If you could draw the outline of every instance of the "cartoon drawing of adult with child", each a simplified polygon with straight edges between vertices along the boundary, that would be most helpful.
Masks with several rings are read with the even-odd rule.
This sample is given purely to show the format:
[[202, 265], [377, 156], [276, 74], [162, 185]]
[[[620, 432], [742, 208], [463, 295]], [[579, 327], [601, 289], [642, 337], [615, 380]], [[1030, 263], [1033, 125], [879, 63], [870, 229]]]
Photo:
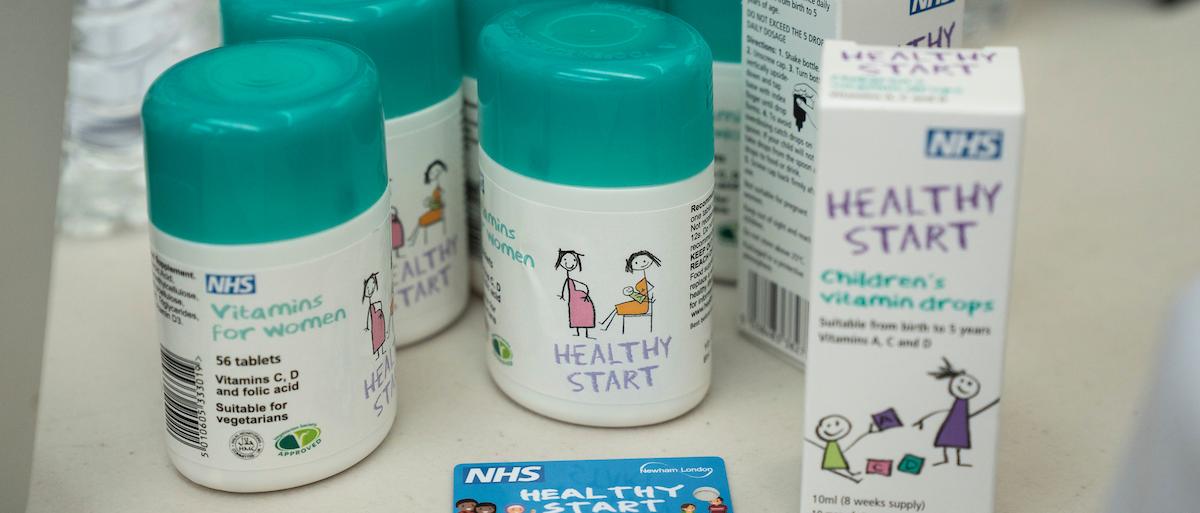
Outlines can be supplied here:
[[571, 276], [572, 271], [582, 271], [582, 255], [576, 251], [559, 249], [555, 269], [564, 269], [566, 276], [558, 298], [567, 302], [568, 316], [568, 325], [575, 330], [575, 336], [580, 336], [581, 332], [585, 338], [594, 338], [589, 335], [588, 330], [594, 328], [596, 324], [595, 306], [589, 295], [589, 289], [587, 285]]
[[849, 465], [846, 455], [857, 443], [867, 436], [878, 432], [876, 427], [872, 424], [869, 429], [844, 448], [840, 444], [852, 431], [853, 427], [850, 421], [844, 416], [835, 414], [824, 417], [817, 424], [815, 431], [820, 443], [806, 438], [805, 441], [823, 450], [824, 454], [821, 460], [821, 469], [857, 483], [861, 482], [861, 472], [854, 472]]
[[944, 461], [932, 465], [937, 466], [949, 463], [950, 448], [956, 451], [956, 465], [960, 467], [969, 467], [973, 465], [962, 462], [962, 450], [972, 448], [970, 428], [970, 419], [997, 405], [1000, 401], [999, 397], [982, 407], [972, 412], [970, 408], [970, 401], [979, 395], [982, 387], [977, 379], [962, 369], [954, 369], [949, 360], [943, 357], [944, 366], [928, 374], [939, 380], [949, 380], [948, 391], [954, 400], [950, 408], [929, 413], [913, 424], [919, 429], [923, 429], [925, 420], [942, 413], [947, 413], [935, 438], [934, 446], [943, 449]]
[[[602, 322], [604, 331], [607, 331], [617, 316], [624, 318], [630, 316], [647, 316], [652, 315], [652, 306], [654, 299], [650, 292], [654, 290], [654, 285], [648, 281], [647, 270], [652, 266], [661, 267], [662, 263], [660, 259], [648, 251], [641, 250], [632, 254], [626, 259], [625, 272], [634, 274], [641, 271], [641, 278], [634, 286], [623, 288], [623, 294], [631, 300], [615, 305], [613, 310], [608, 314]], [[653, 320], [651, 316], [650, 328], [653, 332]], [[624, 319], [622, 325], [622, 333], [624, 333]]]
[[413, 230], [409, 243], [414, 243], [419, 233], [424, 233], [423, 242], [428, 242], [428, 232], [434, 224], [442, 224], [443, 235], [446, 229], [445, 216], [445, 205], [442, 198], [443, 190], [440, 184], [441, 177], [448, 173], [448, 167], [440, 160], [436, 160], [427, 167], [424, 176], [424, 182], [427, 186], [432, 184], [434, 188], [431, 194], [425, 201], [425, 206], [428, 210], [419, 217], [417, 228]]
[[378, 273], [372, 273], [363, 282], [362, 302], [368, 305], [368, 313], [366, 326], [364, 331], [369, 332], [372, 344], [372, 353], [378, 353], [387, 340], [387, 324], [382, 306], [384, 302], [375, 300], [375, 296], [379, 288]]

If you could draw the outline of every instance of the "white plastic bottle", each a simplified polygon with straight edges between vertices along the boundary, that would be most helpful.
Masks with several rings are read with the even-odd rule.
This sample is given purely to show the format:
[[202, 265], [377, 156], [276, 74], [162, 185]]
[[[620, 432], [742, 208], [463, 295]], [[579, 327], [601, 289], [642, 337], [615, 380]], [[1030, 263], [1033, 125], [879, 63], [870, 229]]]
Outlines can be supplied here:
[[[553, 2], [564, 3], [586, 1], [582, 0], [460, 0], [459, 7], [460, 30], [463, 70], [463, 104], [464, 160], [466, 173], [471, 262], [472, 271], [471, 284], [473, 290], [482, 295], [485, 289], [484, 276], [480, 259], [481, 245], [480, 217], [478, 192], [480, 180], [479, 175], [479, 129], [478, 106], [479, 102], [477, 76], [479, 53], [479, 33], [487, 22], [503, 11], [517, 6]], [[655, 8], [662, 8], [662, 0], [614, 0], [624, 3]]]
[[338, 40], [367, 52], [378, 68], [386, 122], [388, 167], [392, 188], [391, 222], [393, 265], [393, 289], [398, 347], [418, 342], [448, 327], [466, 309], [470, 294], [466, 195], [463, 158], [462, 107], [457, 0], [222, 0], [222, 26], [225, 44], [283, 37], [308, 37]]
[[520, 6], [501, 15], [482, 30], [479, 82], [481, 143], [483, 265], [490, 287], [486, 294], [491, 373], [498, 386], [516, 401], [537, 413], [569, 422], [600, 426], [635, 426], [663, 422], [689, 411], [707, 395], [711, 372], [711, 257], [713, 177], [712, 56], [701, 36], [686, 23], [656, 10], [616, 3]]
[[281, 40], [215, 49], [184, 61], [161, 75], [147, 93], [143, 109], [153, 276], [160, 329], [168, 454], [179, 472], [199, 484], [228, 492], [258, 492], [299, 486], [336, 474], [364, 458], [383, 440], [393, 423], [396, 412], [392, 318], [390, 311], [389, 200], [377, 72], [365, 53], [332, 41]]

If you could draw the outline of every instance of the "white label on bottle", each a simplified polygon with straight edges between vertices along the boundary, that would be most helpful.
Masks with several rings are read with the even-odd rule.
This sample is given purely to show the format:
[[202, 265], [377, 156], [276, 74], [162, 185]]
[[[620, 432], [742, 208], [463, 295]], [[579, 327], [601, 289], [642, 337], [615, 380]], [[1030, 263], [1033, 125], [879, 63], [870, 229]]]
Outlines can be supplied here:
[[391, 230], [392, 234], [393, 283], [396, 305], [397, 326], [401, 331], [400, 343], [406, 343], [404, 335], [414, 324], [452, 309], [457, 311], [468, 297], [467, 219], [461, 138], [461, 101], [457, 95], [452, 99], [456, 104], [448, 115], [418, 129], [406, 132], [388, 125], [387, 155], [392, 194]]
[[737, 262], [738, 203], [741, 159], [741, 121], [744, 98], [744, 88], [741, 64], [714, 63], [714, 116], [716, 157], [715, 161], [716, 175], [714, 203], [714, 274], [717, 279], [729, 281], [736, 280]]
[[[555, 398], [587, 404], [643, 404], [675, 399], [707, 386], [711, 369], [710, 350], [712, 199], [710, 180], [701, 194], [671, 208], [641, 210], [634, 204], [625, 212], [597, 212], [554, 207], [501, 186], [492, 173], [512, 173], [484, 166], [481, 198], [483, 221], [483, 260], [489, 288], [485, 296], [491, 351], [490, 363], [492, 370], [527, 388]], [[628, 201], [619, 190], [595, 192], [613, 197], [612, 202]]]
[[480, 225], [479, 185], [480, 181], [479, 160], [479, 108], [478, 83], [474, 78], [466, 77], [463, 82], [463, 122], [465, 171], [467, 187], [467, 207], [470, 254], [477, 258], [481, 250]]
[[395, 414], [394, 358], [386, 223], [381, 223], [367, 237], [339, 251], [300, 264], [268, 268], [241, 268], [189, 265], [157, 251], [153, 254], [153, 274], [162, 340], [162, 364], [168, 445], [176, 455], [211, 468], [227, 470], [260, 470], [294, 466], [343, 451], [389, 425]]

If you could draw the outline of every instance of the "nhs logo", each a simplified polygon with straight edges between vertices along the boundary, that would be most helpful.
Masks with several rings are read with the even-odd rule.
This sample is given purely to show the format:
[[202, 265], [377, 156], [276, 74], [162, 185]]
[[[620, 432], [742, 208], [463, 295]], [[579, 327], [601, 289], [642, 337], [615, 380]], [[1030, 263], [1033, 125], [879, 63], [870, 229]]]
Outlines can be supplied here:
[[909, 12], [910, 16], [914, 15], [947, 5], [954, 3], [957, 0], [909, 0]]
[[462, 479], [464, 484], [520, 483], [540, 482], [544, 480], [542, 465], [531, 465], [529, 466], [506, 466], [472, 467], [468, 466], [462, 467], [463, 473]]
[[245, 295], [254, 294], [256, 291], [255, 275], [227, 275], [205, 274], [205, 291], [211, 294], [230, 295]]
[[929, 158], [940, 159], [988, 160], [997, 160], [1001, 158], [1003, 148], [1004, 134], [1002, 130], [984, 129], [930, 128], [927, 134], [925, 155]]

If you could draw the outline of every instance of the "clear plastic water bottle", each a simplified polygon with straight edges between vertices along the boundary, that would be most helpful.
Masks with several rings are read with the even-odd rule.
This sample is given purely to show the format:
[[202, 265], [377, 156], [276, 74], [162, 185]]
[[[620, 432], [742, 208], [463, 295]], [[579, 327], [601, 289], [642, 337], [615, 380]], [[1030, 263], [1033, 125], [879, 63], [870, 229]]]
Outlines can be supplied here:
[[208, 0], [77, 0], [74, 14], [62, 175], [58, 209], [59, 226], [64, 233], [75, 236], [96, 237], [145, 224], [146, 218], [141, 126], [139, 114], [142, 97], [154, 78], [178, 60], [218, 44], [216, 2]]

